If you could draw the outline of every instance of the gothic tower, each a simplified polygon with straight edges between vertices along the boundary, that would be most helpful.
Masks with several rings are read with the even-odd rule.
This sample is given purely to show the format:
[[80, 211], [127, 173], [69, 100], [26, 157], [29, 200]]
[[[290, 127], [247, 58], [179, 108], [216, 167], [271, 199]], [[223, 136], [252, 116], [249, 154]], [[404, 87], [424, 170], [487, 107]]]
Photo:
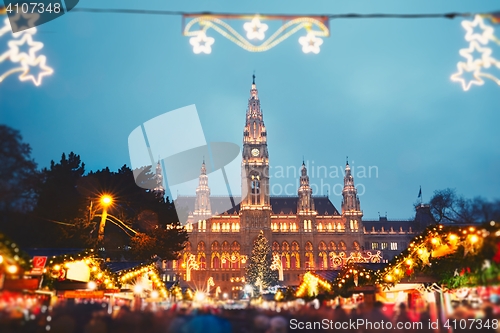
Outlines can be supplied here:
[[307, 170], [304, 161], [301, 168], [300, 186], [298, 190], [297, 212], [298, 214], [305, 213], [309, 213], [315, 211], [314, 204], [312, 197], [312, 190], [309, 183], [309, 178], [307, 174]]
[[267, 135], [255, 81], [255, 75], [253, 75], [253, 80], [250, 92], [250, 96], [246, 113], [246, 121], [243, 136], [242, 165], [242, 195], [246, 193], [243, 197], [240, 205], [241, 223], [242, 230], [250, 235], [245, 241], [244, 247], [249, 251], [251, 247], [254, 237], [257, 237], [258, 233], [263, 230], [266, 237], [269, 241], [271, 235], [270, 224], [270, 215], [271, 211], [270, 200], [269, 177], [269, 158], [267, 146]]
[[154, 175], [155, 182], [155, 186], [153, 189], [153, 193], [155, 194], [156, 198], [163, 202], [165, 194], [165, 189], [163, 185], [163, 181], [162, 170], [160, 161], [158, 161], [155, 172], [155, 177]]
[[342, 205], [342, 214], [345, 218], [346, 226], [346, 230], [353, 232], [358, 233], [362, 232], [361, 220], [363, 215], [362, 211], [360, 209], [360, 202], [359, 198], [357, 194], [357, 190], [354, 185], [354, 179], [352, 175], [350, 166], [347, 160], [345, 170], [344, 185], [342, 193], [343, 198]]
[[210, 200], [210, 189], [208, 185], [208, 177], [206, 173], [206, 169], [205, 162], [203, 161], [199, 178], [199, 184], [196, 190], [196, 194], [195, 207], [193, 214], [196, 220], [201, 220], [206, 219], [211, 217], [212, 215]]

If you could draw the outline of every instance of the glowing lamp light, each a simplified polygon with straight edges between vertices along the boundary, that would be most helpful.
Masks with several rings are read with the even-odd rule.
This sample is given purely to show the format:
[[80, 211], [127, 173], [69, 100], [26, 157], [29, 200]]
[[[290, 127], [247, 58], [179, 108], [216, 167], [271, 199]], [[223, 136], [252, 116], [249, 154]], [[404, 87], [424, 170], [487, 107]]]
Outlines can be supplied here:
[[159, 297], [159, 294], [156, 290], [151, 293], [151, 298], [156, 299]]
[[101, 204], [104, 206], [108, 206], [112, 204], [113, 200], [111, 196], [109, 195], [103, 195], [100, 200]]
[[18, 269], [19, 268], [15, 265], [11, 265], [7, 267], [7, 272], [11, 274], [13, 274], [17, 273]]
[[97, 286], [96, 282], [92, 281], [90, 281], [89, 283], [88, 281], [87, 288], [91, 290], [95, 290], [97, 287]]
[[412, 265], [412, 260], [411, 259], [407, 259], [406, 262], [407, 265], [410, 266]]
[[206, 36], [206, 35], [205, 31], [199, 31], [196, 36], [190, 38], [190, 43], [193, 47], [193, 52], [196, 54], [204, 53], [206, 54], [210, 54], [212, 50], [210, 45], [214, 44], [214, 38]]
[[479, 239], [478, 236], [474, 235], [473, 234], [470, 238], [470, 242], [474, 244], [474, 243], [478, 242]]
[[311, 53], [318, 54], [320, 51], [320, 47], [323, 43], [323, 39], [316, 37], [316, 35], [312, 32], [308, 32], [307, 35], [299, 38], [299, 42], [302, 46], [302, 50], [304, 53], [308, 53], [313, 52]]
[[4, 256], [0, 255], [0, 264], [3, 263], [3, 257]]
[[439, 243], [439, 240], [436, 238], [432, 238], [431, 241], [431, 243], [435, 245]]
[[137, 284], [137, 285], [134, 286], [134, 293], [137, 294], [141, 294], [143, 292], [143, 288], [142, 285]]
[[244, 24], [244, 28], [247, 33], [247, 38], [251, 40], [255, 39], [262, 40], [266, 37], [265, 36], [264, 32], [268, 30], [268, 25], [260, 22], [259, 18], [258, 17], [254, 17], [251, 22], [248, 22]]
[[200, 291], [196, 291], [194, 295], [194, 300], [197, 302], [202, 302], [204, 301], [206, 297], [205, 293]]

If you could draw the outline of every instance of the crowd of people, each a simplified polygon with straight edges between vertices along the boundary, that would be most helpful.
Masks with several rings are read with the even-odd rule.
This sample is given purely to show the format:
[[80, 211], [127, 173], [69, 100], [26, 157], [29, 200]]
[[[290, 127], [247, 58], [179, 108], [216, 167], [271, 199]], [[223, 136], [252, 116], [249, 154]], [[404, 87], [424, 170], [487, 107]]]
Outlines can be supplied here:
[[491, 325], [494, 321], [498, 322], [498, 316], [492, 306], [486, 306], [481, 309], [473, 309], [464, 304], [456, 308], [454, 314], [450, 319], [456, 318], [460, 320], [472, 318], [484, 322], [488, 320], [490, 324], [478, 330], [477, 326], [463, 328], [459, 325], [450, 329], [443, 326], [442, 320], [438, 327], [428, 324], [441, 319], [432, 317], [427, 309], [420, 311], [413, 309], [409, 310], [404, 303], [389, 311], [380, 301], [369, 306], [362, 303], [350, 310], [340, 306], [317, 306], [318, 304], [295, 305], [285, 308], [276, 306], [273, 310], [252, 306], [242, 309], [228, 309], [212, 306], [181, 306], [175, 305], [168, 308], [159, 308], [138, 310], [127, 306], [116, 307], [115, 311], [109, 311], [108, 304], [100, 302], [77, 303], [73, 302], [61, 302], [54, 306], [41, 305], [14, 315], [5, 311], [0, 312], [0, 332], [5, 333], [25, 332], [30, 333], [46, 332], [61, 333], [241, 333], [282, 333], [299, 331], [310, 332], [323, 332], [328, 331], [346, 333], [402, 332], [408, 333], [453, 332], [500, 332], [497, 325]]

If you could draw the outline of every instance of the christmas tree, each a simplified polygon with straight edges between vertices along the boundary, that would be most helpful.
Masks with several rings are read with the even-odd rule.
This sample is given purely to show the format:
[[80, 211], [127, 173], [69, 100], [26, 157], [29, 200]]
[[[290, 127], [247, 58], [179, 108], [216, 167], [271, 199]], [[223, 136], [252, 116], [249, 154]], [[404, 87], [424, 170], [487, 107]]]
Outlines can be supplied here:
[[246, 271], [246, 276], [245, 278], [248, 283], [253, 286], [255, 293], [266, 289], [270, 286], [277, 285], [277, 271], [271, 270], [272, 259], [271, 256], [271, 249], [265, 236], [262, 230], [261, 230], [259, 235], [254, 242], [252, 251]]

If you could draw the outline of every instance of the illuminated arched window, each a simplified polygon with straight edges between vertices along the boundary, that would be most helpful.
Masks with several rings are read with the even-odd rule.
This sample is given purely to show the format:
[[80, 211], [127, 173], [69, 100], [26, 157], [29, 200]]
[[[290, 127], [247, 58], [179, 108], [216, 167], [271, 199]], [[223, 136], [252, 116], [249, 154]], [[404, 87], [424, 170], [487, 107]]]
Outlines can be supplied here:
[[328, 268], [328, 256], [326, 252], [324, 251], [318, 253], [318, 259], [317, 264], [318, 264], [317, 268], [321, 270], [329, 269]]
[[323, 230], [323, 225], [320, 221], [317, 225], [317, 228], [319, 232], [322, 232]]
[[211, 250], [214, 251], [219, 251], [220, 249], [220, 244], [216, 241], [214, 241], [211, 246]]
[[325, 251], [327, 248], [326, 243], [322, 241], [321, 241], [318, 246], [318, 250], [321, 251]]
[[340, 250], [344, 251], [348, 248], [346, 248], [346, 244], [342, 241], [340, 241], [338, 248]]
[[285, 252], [290, 250], [290, 246], [289, 246], [288, 242], [284, 241], [282, 244], [282, 250], [285, 251]]
[[330, 241], [328, 247], [329, 250], [332, 251], [336, 250], [337, 248], [336, 244], [332, 241]]
[[292, 222], [290, 225], [290, 231], [295, 232], [297, 231], [297, 224], [296, 222]]
[[231, 250], [234, 251], [240, 251], [241, 247], [239, 243], [236, 241], [234, 241], [231, 245]]
[[230, 246], [228, 242], [226, 241], [223, 242], [221, 247], [222, 251], [228, 251], [230, 250]]
[[197, 251], [205, 251], [205, 243], [202, 241], [200, 241], [197, 246]]
[[184, 251], [189, 252], [192, 250], [192, 247], [190, 242], [189, 241], [185, 243], [185, 246]]
[[353, 244], [353, 248], [357, 251], [361, 250], [360, 249], [360, 244], [356, 241], [354, 241]]
[[294, 241], [291, 244], [291, 250], [294, 251], [299, 251], [299, 246], [298, 242]]
[[193, 227], [192, 223], [189, 223], [185, 225], [185, 228], [187, 232], [191, 232], [193, 231]]
[[300, 256], [298, 252], [292, 252], [292, 253], [290, 256], [290, 265], [291, 269], [296, 269], [301, 267], [300, 264]]
[[308, 251], [313, 251], [313, 247], [312, 243], [308, 241], [307, 243], [306, 241], [305, 250]]
[[272, 244], [272, 251], [279, 251], [280, 247], [279, 243], [275, 241]]

